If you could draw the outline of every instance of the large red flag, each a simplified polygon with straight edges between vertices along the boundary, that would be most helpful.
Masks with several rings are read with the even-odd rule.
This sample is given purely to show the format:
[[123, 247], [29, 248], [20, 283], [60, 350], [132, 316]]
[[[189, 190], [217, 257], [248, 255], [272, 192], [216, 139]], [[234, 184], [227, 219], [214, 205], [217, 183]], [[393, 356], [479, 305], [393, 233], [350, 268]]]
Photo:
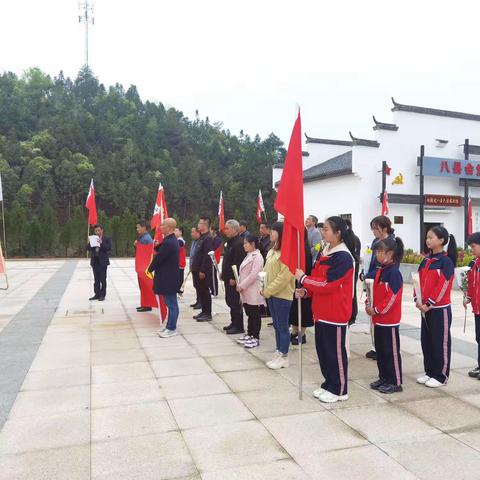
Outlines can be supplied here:
[[219, 205], [218, 209], [219, 225], [219, 232], [223, 232], [225, 227], [224, 208], [224, 204], [223, 193], [221, 190], [220, 194]]
[[297, 268], [305, 270], [304, 214], [303, 189], [302, 151], [301, 136], [301, 118], [299, 111], [292, 133], [286, 157], [283, 171], [274, 206], [276, 211], [284, 217], [284, 224], [281, 251], [281, 259], [283, 263], [289, 267], [290, 271], [294, 274]]
[[261, 190], [259, 190], [259, 193], [257, 199], [257, 206], [256, 217], [258, 222], [261, 223], [263, 222], [262, 215], [265, 211]]
[[471, 236], [473, 232], [473, 214], [472, 201], [470, 196], [468, 199], [468, 223], [467, 230], [468, 236]]
[[155, 240], [162, 241], [163, 237], [160, 227], [165, 219], [168, 218], [168, 214], [167, 209], [164, 188], [160, 182], [153, 214], [151, 221], [151, 228], [155, 230]]
[[382, 205], [381, 215], [384, 216], [388, 215], [389, 213], [388, 194], [386, 190], [385, 190], [383, 194]]
[[94, 225], [98, 223], [98, 218], [95, 199], [95, 195], [93, 179], [92, 178], [91, 182], [88, 195], [86, 201], [85, 207], [89, 210], [88, 219], [89, 226], [90, 225]]

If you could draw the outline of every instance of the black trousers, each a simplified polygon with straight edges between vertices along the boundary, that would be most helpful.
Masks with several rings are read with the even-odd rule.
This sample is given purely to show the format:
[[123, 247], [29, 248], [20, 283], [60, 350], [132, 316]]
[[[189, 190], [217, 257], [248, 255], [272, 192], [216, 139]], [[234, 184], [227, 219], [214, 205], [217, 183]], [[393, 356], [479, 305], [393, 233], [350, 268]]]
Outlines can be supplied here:
[[480, 368], [480, 315], [475, 315], [475, 328], [476, 340], [478, 347], [478, 365]]
[[451, 306], [443, 308], [432, 309], [425, 314], [425, 318], [422, 318], [421, 329], [421, 343], [424, 359], [424, 366], [426, 375], [442, 383], [446, 383], [449, 376], [451, 356], [451, 337], [450, 330], [452, 319]]
[[398, 386], [402, 384], [402, 366], [400, 350], [399, 326], [383, 326], [375, 325], [374, 330], [375, 345], [377, 356], [377, 364], [379, 372], [379, 378], [391, 385]]
[[94, 290], [95, 296], [101, 298], [106, 296], [107, 280], [107, 266], [101, 266], [95, 263], [92, 267], [94, 276]]
[[181, 292], [184, 279], [184, 269], [179, 269], [179, 282], [178, 293], [180, 293]]
[[199, 272], [193, 272], [194, 278], [196, 277], [197, 285], [197, 292], [200, 303], [202, 307], [202, 313], [209, 315], [211, 315], [211, 307], [212, 303], [211, 296], [209, 288], [211, 279], [207, 275], [204, 279], [200, 279]]
[[247, 334], [259, 340], [261, 326], [260, 305], [255, 305], [243, 304], [244, 309], [246, 314], [248, 318], [248, 323]]
[[347, 395], [348, 361], [345, 344], [347, 325], [337, 325], [320, 322], [315, 322], [315, 338], [316, 348], [322, 374], [325, 380], [320, 387], [336, 395]]
[[230, 286], [228, 281], [224, 281], [225, 289], [225, 298], [227, 305], [230, 309], [231, 323], [233, 327], [240, 330], [244, 330], [243, 313], [241, 304], [240, 300], [240, 296], [236, 289], [236, 286]]
[[212, 273], [212, 278], [210, 288], [211, 293], [213, 296], [217, 296], [218, 294], [218, 286], [219, 288], [217, 273], [215, 269], [214, 269]]
[[198, 282], [199, 281], [198, 274], [192, 272], [192, 277], [193, 285], [195, 289], [196, 293], [196, 303], [201, 305], [199, 293]]

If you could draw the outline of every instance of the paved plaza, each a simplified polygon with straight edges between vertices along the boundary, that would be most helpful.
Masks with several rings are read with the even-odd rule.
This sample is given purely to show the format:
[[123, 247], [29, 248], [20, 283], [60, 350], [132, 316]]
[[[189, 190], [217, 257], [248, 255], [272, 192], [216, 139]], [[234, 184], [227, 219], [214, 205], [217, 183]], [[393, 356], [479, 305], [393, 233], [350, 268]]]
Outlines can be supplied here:
[[338, 478], [379, 480], [440, 479], [480, 479], [480, 381], [468, 377], [467, 371], [476, 364], [473, 317], [469, 312], [466, 335], [463, 331], [464, 316], [459, 292], [454, 292], [452, 372], [448, 386], [432, 390], [414, 383], [417, 375], [423, 373], [418, 314], [410, 301], [411, 286], [405, 286], [404, 314], [401, 335], [405, 392], [388, 396], [372, 391], [367, 385], [376, 378], [376, 363], [363, 357], [371, 342], [364, 313], [350, 330], [349, 401], [325, 406], [311, 396], [321, 379], [311, 331], [304, 347], [304, 400], [298, 401], [298, 347], [291, 348], [290, 368], [272, 372], [264, 364], [275, 351], [273, 329], [263, 322], [260, 347], [247, 352], [221, 330], [227, 322], [227, 309], [221, 298], [214, 300], [214, 321], [199, 324], [192, 319], [193, 290], [190, 284], [180, 305], [179, 336], [161, 340], [156, 334], [158, 319], [156, 312], [136, 313], [139, 297], [133, 259], [114, 259], [110, 268], [107, 299], [103, 303], [87, 301], [92, 291], [92, 276], [88, 261], [83, 260], [9, 261], [10, 290], [0, 292], [0, 480], [47, 480], [270, 479], [303, 479]]

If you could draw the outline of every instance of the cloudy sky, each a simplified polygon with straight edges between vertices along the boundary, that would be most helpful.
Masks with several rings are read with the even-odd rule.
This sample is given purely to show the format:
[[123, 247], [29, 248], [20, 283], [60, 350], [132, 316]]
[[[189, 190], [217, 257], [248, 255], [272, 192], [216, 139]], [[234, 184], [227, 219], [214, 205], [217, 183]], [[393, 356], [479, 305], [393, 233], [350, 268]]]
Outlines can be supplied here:
[[[91, 31], [90, 66], [103, 84], [136, 84], [142, 97], [178, 108], [191, 118], [196, 110], [213, 121], [220, 121], [232, 132], [258, 133], [263, 137], [272, 131], [288, 142], [297, 104], [301, 106], [304, 132], [312, 136], [347, 139], [349, 129], [357, 136], [373, 137], [371, 115], [382, 121], [390, 121], [391, 96], [402, 103], [456, 110], [480, 114], [480, 37], [478, 24], [480, 5], [477, 1], [407, 0], [400, 2], [369, 0], [338, 0], [331, 2], [320, 0], [245, 0], [241, 1], [199, 0], [93, 0], [95, 24]], [[74, 77], [84, 62], [83, 27], [78, 22], [78, 0], [0, 0], [0, 71], [10, 70], [20, 74], [28, 67], [37, 66], [53, 76], [61, 70]]]

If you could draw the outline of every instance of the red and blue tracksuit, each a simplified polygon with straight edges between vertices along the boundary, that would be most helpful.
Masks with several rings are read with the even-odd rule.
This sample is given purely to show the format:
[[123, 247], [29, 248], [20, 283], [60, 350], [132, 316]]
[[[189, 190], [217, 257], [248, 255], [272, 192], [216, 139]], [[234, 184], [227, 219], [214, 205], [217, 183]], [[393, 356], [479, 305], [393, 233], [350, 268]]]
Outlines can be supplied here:
[[478, 365], [480, 368], [480, 258], [477, 258], [469, 264], [470, 269], [467, 276], [468, 284], [467, 299], [470, 300], [475, 319], [475, 325], [476, 341], [478, 345]]
[[318, 257], [310, 275], [304, 275], [300, 281], [308, 295], [312, 297], [312, 311], [315, 324], [315, 332], [316, 348], [321, 370], [325, 380], [320, 387], [338, 396], [347, 394], [348, 361], [345, 346], [346, 332], [349, 321], [351, 317], [354, 280], [354, 264], [352, 255], [343, 242], [332, 249], [327, 249]]
[[451, 356], [451, 337], [450, 330], [452, 319], [450, 295], [454, 277], [454, 264], [444, 251], [437, 254], [431, 254], [423, 260], [419, 267], [420, 282], [422, 302], [432, 308], [422, 316], [421, 333], [421, 342], [424, 359], [424, 366], [426, 375], [442, 383], [447, 383], [449, 375]]
[[381, 265], [377, 268], [373, 288], [373, 308], [375, 312], [373, 316], [375, 346], [377, 355], [377, 364], [379, 372], [379, 378], [388, 384], [398, 386], [402, 385], [402, 366], [400, 350], [400, 344], [399, 327], [401, 319], [402, 307], [403, 281], [398, 264]]

